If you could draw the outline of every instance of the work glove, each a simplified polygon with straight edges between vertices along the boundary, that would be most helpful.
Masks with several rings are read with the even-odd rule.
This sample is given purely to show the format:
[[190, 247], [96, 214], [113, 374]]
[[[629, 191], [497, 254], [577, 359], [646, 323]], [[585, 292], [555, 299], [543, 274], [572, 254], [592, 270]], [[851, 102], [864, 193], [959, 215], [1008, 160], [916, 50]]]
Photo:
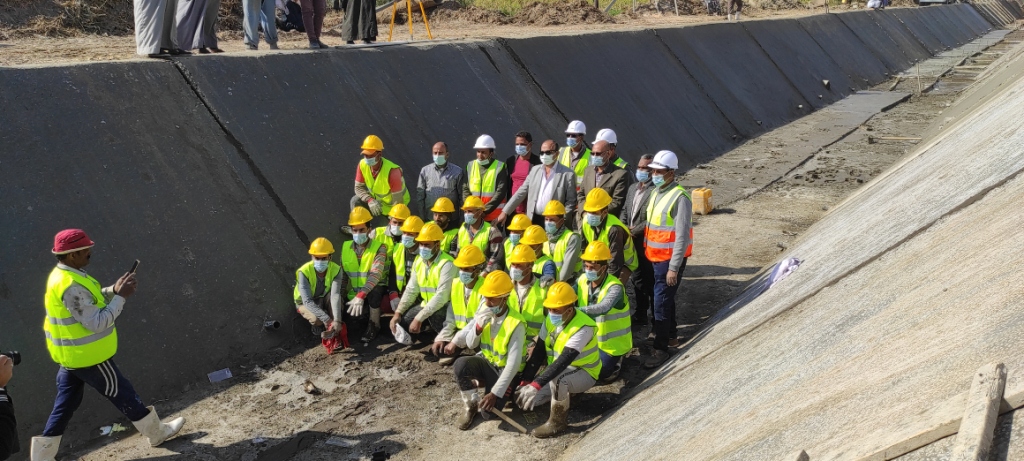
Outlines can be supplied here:
[[347, 311], [350, 316], [357, 317], [361, 316], [364, 310], [364, 298], [356, 297], [347, 303], [349, 307]]
[[380, 216], [382, 213], [382, 206], [379, 200], [374, 200], [370, 202], [369, 201], [368, 206], [370, 211], [373, 216]]
[[532, 411], [534, 407], [539, 390], [539, 386], [532, 382], [522, 386], [516, 391], [517, 397], [516, 401], [520, 408], [526, 411]]
[[479, 307], [474, 316], [475, 322], [477, 326], [482, 328], [488, 324], [494, 319], [494, 315], [489, 308], [483, 305]]

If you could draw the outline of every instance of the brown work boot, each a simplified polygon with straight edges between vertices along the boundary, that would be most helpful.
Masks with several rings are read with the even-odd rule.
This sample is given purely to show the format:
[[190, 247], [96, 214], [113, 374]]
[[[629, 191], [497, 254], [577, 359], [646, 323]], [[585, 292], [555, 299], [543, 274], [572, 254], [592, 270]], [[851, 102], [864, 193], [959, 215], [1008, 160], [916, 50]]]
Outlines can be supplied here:
[[554, 393], [552, 396], [550, 414], [548, 421], [541, 426], [533, 430], [532, 435], [537, 438], [547, 438], [555, 436], [563, 432], [567, 427], [567, 418], [569, 407], [569, 397], [563, 400], [554, 400]]
[[468, 430], [478, 412], [478, 394], [475, 389], [468, 391], [462, 391], [462, 398], [465, 404], [465, 408], [463, 412], [459, 417], [457, 421], [457, 426], [459, 430]]
[[645, 360], [643, 367], [648, 369], [660, 367], [671, 355], [666, 351], [658, 349], [654, 349], [652, 355]]

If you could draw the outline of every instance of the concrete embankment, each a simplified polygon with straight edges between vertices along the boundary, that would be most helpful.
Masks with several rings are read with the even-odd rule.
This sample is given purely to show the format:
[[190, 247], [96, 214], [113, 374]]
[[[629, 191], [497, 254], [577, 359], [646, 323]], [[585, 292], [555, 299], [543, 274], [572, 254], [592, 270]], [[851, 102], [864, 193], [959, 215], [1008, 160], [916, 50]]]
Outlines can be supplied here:
[[[54, 232], [66, 227], [84, 227], [98, 243], [90, 273], [109, 283], [139, 257], [141, 286], [118, 323], [122, 343], [117, 359], [145, 397], [159, 400], [205, 379], [205, 373], [236, 364], [308, 330], [301, 320], [295, 322], [290, 296], [294, 268], [305, 259], [305, 245], [317, 235], [340, 239], [336, 230], [347, 214], [359, 142], [369, 132], [383, 137], [387, 156], [401, 164], [411, 189], [433, 141], [446, 140], [459, 164], [470, 160], [472, 140], [482, 132], [497, 136], [500, 159], [511, 153], [512, 133], [524, 128], [539, 138], [559, 138], [568, 119], [585, 119], [592, 135], [602, 126], [616, 129], [622, 155], [633, 164], [640, 154], [669, 147], [679, 153], [685, 169], [719, 156], [739, 143], [881, 81], [944, 48], [960, 44], [994, 27], [967, 4], [891, 12], [862, 11], [805, 18], [601, 34], [381, 47], [323, 52], [201, 57], [171, 62], [110, 63], [62, 67], [0, 69], [0, 228], [6, 240], [0, 252], [0, 347], [21, 349], [26, 358], [11, 389], [16, 396], [22, 430], [26, 436], [39, 431], [54, 395], [53, 374], [40, 329], [44, 284], [54, 259], [48, 253]], [[108, 404], [91, 395], [69, 433], [73, 439], [119, 416]], [[264, 319], [278, 319], [285, 324], [276, 334], [260, 331]]]

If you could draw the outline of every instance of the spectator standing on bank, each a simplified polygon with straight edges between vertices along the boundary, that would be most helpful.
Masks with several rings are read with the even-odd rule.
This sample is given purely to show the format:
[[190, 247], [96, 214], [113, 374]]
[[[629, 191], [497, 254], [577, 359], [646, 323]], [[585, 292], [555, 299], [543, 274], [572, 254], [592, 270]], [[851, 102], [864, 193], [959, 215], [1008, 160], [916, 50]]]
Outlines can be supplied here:
[[216, 28], [221, 0], [178, 0], [177, 11], [177, 41], [180, 47], [187, 50], [198, 49], [200, 53], [206, 54], [211, 52], [218, 53], [223, 52], [218, 46], [218, 40], [216, 34]]
[[243, 15], [244, 42], [247, 50], [257, 50], [260, 37], [259, 32], [260, 26], [262, 26], [265, 40], [268, 44], [270, 49], [274, 50], [278, 49], [277, 43], [278, 41], [275, 12], [276, 7], [274, 0], [242, 0]]
[[347, 44], [354, 44], [356, 40], [360, 40], [365, 44], [370, 44], [376, 41], [378, 33], [375, 2], [368, 0], [346, 0], [344, 9], [345, 11], [345, 16], [342, 29], [342, 35]]
[[301, 0], [302, 22], [309, 41], [309, 49], [324, 49], [328, 48], [320, 39], [324, 18], [326, 14], [326, 0]]
[[134, 11], [135, 33], [138, 55], [153, 57], [161, 57], [171, 55], [191, 54], [186, 51], [181, 50], [177, 42], [177, 35], [175, 30], [176, 8], [177, 0], [134, 0]]

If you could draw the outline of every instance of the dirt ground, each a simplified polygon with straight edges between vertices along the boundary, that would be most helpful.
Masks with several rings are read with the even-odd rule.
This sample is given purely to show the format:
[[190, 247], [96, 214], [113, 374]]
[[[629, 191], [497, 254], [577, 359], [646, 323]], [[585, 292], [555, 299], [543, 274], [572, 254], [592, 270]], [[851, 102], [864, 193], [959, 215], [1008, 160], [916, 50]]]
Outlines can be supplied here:
[[[189, 420], [181, 436], [153, 450], [130, 430], [65, 447], [63, 459], [110, 460], [147, 458], [213, 460], [293, 460], [446, 459], [479, 456], [489, 459], [548, 459], [556, 457], [651, 373], [640, 367], [641, 357], [651, 352], [644, 330], [633, 338], [638, 348], [626, 359], [621, 379], [573, 398], [568, 434], [543, 441], [517, 433], [507, 422], [478, 419], [468, 432], [459, 432], [453, 425], [461, 404], [450, 368], [439, 366], [426, 352], [427, 345], [399, 346], [386, 337], [366, 347], [357, 344], [354, 352], [327, 356], [314, 340], [263, 354], [232, 370], [236, 377], [218, 384], [198, 383], [171, 401], [157, 402], [163, 416], [182, 415]], [[752, 191], [717, 190], [718, 194], [744, 197], [731, 203], [720, 203], [713, 214], [695, 217], [695, 251], [686, 268], [680, 296], [681, 340], [697, 334], [703, 322], [732, 298], [830, 208], [913, 149], [915, 141], [868, 142], [868, 136], [918, 137], [972, 80], [970, 72], [955, 71], [932, 89], [871, 118], [859, 129], [802, 162], [797, 161], [786, 175], [752, 185]], [[771, 148], [784, 149], [791, 141], [785, 126], [738, 147], [754, 161], [771, 156]], [[716, 175], [743, 173], [748, 167], [735, 162], [713, 161], [681, 178], [688, 188], [704, 186]], [[547, 419], [547, 405], [532, 412], [512, 411], [505, 413], [530, 429]], [[307, 379], [320, 389], [314, 396], [303, 391]], [[917, 83], [899, 85], [895, 91], [915, 92]], [[986, 64], [995, 57], [972, 60], [971, 65]], [[1009, 37], [1019, 42], [1020, 31]], [[876, 89], [889, 89], [887, 82]]]

